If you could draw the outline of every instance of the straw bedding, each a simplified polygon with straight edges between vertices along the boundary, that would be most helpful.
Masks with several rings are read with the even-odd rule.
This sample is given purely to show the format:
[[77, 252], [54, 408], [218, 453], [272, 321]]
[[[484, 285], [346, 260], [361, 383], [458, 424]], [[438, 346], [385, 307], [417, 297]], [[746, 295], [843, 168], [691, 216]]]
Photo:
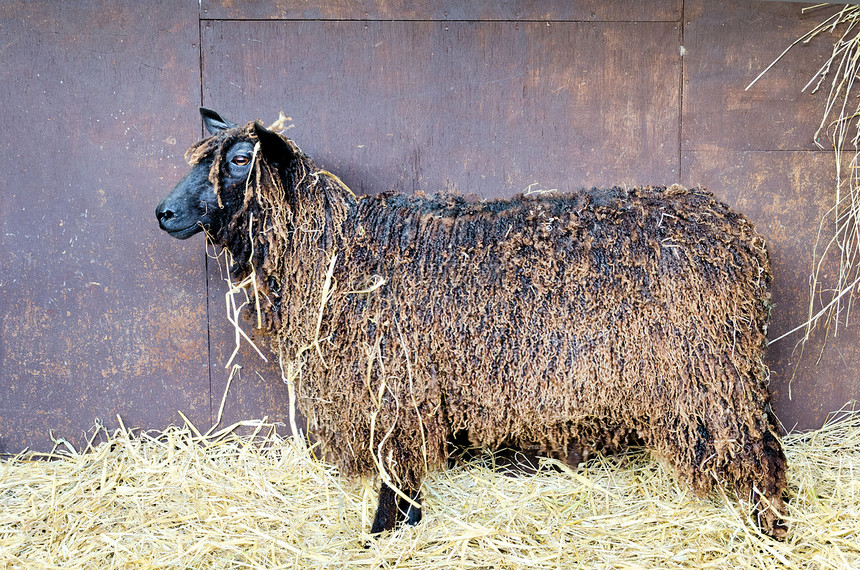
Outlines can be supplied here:
[[0, 462], [0, 566], [11, 568], [258, 568], [331, 567], [405, 568], [549, 568], [572, 567], [637, 568], [860, 568], [860, 411], [844, 411], [816, 432], [789, 434], [783, 441], [789, 466], [788, 538], [780, 543], [758, 533], [742, 507], [717, 491], [700, 500], [679, 486], [669, 470], [640, 450], [608, 460], [600, 456], [574, 471], [554, 460], [540, 460], [537, 473], [508, 476], [492, 467], [496, 456], [486, 455], [428, 478], [424, 485], [426, 517], [423, 523], [372, 539], [364, 532], [376, 502], [371, 481], [343, 479], [333, 466], [318, 461], [302, 447], [279, 437], [270, 425], [257, 421], [254, 435], [238, 436], [235, 426], [205, 437], [190, 425], [150, 434], [118, 429], [83, 454], [61, 444], [49, 458], [34, 453]]

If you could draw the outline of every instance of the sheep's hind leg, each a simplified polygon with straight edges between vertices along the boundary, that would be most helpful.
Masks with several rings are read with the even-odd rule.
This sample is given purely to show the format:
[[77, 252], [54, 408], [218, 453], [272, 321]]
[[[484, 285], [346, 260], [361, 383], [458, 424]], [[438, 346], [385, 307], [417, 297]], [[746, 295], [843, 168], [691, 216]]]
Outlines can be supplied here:
[[[756, 476], [751, 476], [750, 486], [758, 491], [760, 497], [751, 497], [755, 504], [753, 512], [761, 529], [766, 534], [778, 540], [783, 540], [787, 535], [787, 523], [780, 517], [786, 513], [785, 501], [788, 497], [786, 474], [787, 464], [783, 449], [777, 438], [773, 434], [776, 428], [772, 431], [765, 431], [762, 441], [753, 446], [756, 451], [755, 456], [747, 462], [753, 466], [747, 469]], [[771, 419], [772, 425], [775, 425], [775, 420]]]
[[[404, 499], [399, 497], [391, 487], [383, 482], [380, 489], [378, 505], [371, 528], [371, 534], [377, 534], [389, 530], [393, 530], [398, 523], [406, 522], [407, 524], [414, 525], [420, 522], [422, 514], [420, 509]], [[420, 491], [405, 491], [413, 502], [420, 502]]]

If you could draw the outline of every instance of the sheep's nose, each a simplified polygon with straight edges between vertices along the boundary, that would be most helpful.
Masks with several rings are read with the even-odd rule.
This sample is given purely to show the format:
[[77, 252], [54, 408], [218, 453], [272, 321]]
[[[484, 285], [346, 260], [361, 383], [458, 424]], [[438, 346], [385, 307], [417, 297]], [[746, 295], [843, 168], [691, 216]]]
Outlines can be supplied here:
[[169, 220], [175, 217], [175, 213], [171, 210], [166, 208], [159, 207], [156, 211], [156, 216], [158, 221], [161, 222]]

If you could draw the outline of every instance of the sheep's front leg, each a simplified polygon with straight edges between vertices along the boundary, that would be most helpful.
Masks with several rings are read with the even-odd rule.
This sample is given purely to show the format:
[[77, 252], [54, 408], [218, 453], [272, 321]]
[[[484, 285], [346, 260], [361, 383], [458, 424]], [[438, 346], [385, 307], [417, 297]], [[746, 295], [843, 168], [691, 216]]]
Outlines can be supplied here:
[[[399, 497], [392, 488], [383, 482], [381, 485], [378, 504], [371, 530], [371, 534], [376, 534], [388, 530], [393, 530], [398, 523], [406, 522], [407, 524], [414, 525], [420, 522], [422, 514], [420, 509], [404, 499]], [[405, 491], [411, 500], [417, 503], [420, 502], [420, 491]]]
[[[399, 498], [398, 506], [401, 519], [400, 520], [411, 526], [417, 525], [422, 520], [422, 511], [420, 507], [415, 506], [411, 503], [403, 498]], [[409, 491], [408, 495], [412, 502], [420, 504], [421, 497], [419, 491]]]

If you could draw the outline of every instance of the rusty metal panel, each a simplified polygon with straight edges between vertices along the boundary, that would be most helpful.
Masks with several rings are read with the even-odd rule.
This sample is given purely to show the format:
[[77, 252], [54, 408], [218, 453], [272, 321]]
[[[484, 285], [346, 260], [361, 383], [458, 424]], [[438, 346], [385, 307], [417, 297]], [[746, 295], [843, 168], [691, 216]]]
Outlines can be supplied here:
[[472, 0], [465, 2], [461, 0], [358, 0], [330, 0], [326, 2], [310, 3], [304, 0], [287, 0], [274, 3], [261, 1], [201, 0], [201, 16], [206, 19], [257, 19], [326, 20], [412, 20], [525, 21], [529, 20], [552, 21], [680, 21], [682, 0], [661, 0], [646, 2], [631, 0], [607, 2], [603, 0], [572, 1], [568, 0], [518, 0], [503, 2], [491, 0]]
[[0, 121], [0, 231], [0, 452], [50, 448], [49, 430], [79, 445], [96, 418], [114, 427], [118, 413], [129, 427], [162, 427], [179, 420], [177, 409], [204, 423], [210, 420], [205, 273], [200, 244], [180, 244], [161, 235], [154, 222], [154, 207], [164, 190], [184, 171], [182, 153], [199, 128], [190, 111], [200, 99], [197, 2], [176, 2], [167, 12], [134, 2], [59, 3], [47, 2], [4, 2], [0, 8], [0, 100], [4, 101]]

